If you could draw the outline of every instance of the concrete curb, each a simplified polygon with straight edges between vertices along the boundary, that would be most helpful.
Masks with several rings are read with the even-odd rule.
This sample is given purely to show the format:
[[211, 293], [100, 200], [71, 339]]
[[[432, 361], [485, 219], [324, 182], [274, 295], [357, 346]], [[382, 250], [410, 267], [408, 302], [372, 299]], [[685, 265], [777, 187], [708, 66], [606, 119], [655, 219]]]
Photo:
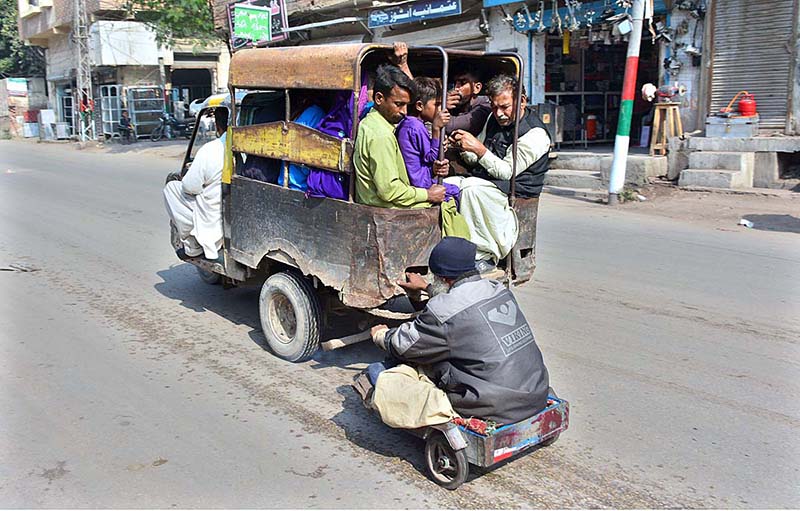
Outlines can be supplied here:
[[707, 192], [733, 195], [764, 196], [800, 200], [800, 193], [789, 190], [754, 188], [743, 189], [721, 188], [717, 188], [698, 186], [680, 186], [679, 189], [692, 192]]

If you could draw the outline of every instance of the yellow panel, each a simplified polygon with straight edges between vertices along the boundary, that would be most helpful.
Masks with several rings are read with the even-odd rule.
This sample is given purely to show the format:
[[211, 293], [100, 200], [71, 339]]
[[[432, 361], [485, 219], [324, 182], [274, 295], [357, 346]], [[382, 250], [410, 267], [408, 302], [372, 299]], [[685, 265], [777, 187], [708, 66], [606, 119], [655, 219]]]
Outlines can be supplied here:
[[291, 122], [275, 122], [232, 128], [232, 147], [234, 151], [318, 167], [332, 171], [351, 173], [352, 143], [348, 139], [342, 140], [302, 125]]
[[232, 127], [228, 126], [226, 133], [225, 150], [222, 177], [222, 182], [226, 184], [230, 184], [233, 171], [232, 135]]

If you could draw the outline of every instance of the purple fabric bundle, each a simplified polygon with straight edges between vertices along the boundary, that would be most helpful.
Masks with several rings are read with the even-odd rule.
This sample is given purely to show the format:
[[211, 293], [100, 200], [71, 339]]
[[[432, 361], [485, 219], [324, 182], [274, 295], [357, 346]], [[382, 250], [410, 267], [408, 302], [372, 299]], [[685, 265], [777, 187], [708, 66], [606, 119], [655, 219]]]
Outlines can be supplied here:
[[[354, 96], [352, 92], [340, 91], [336, 94], [332, 108], [317, 126], [318, 131], [342, 139], [350, 136], [353, 123]], [[347, 175], [311, 167], [308, 177], [308, 188], [307, 195], [313, 197], [326, 197], [347, 200], [349, 193], [349, 180]]]

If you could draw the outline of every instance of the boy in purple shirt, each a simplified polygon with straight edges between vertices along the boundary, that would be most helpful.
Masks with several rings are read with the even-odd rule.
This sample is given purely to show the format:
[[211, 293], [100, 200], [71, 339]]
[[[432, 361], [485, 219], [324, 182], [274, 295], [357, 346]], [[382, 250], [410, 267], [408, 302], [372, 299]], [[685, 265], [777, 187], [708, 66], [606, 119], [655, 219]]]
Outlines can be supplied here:
[[[439, 137], [442, 128], [450, 119], [450, 114], [445, 110], [441, 110], [441, 86], [437, 80], [426, 77], [419, 77], [414, 79], [414, 83], [416, 91], [408, 110], [408, 114], [398, 125], [395, 132], [401, 153], [405, 163], [409, 178], [410, 185], [419, 188], [428, 189], [434, 184], [433, 171], [434, 164], [438, 161], [440, 142]], [[452, 197], [457, 198], [460, 191], [457, 186], [450, 184], [444, 184], [446, 191], [445, 202]], [[432, 135], [429, 134], [424, 122], [432, 122]], [[447, 169], [447, 165], [437, 165], [444, 173]]]

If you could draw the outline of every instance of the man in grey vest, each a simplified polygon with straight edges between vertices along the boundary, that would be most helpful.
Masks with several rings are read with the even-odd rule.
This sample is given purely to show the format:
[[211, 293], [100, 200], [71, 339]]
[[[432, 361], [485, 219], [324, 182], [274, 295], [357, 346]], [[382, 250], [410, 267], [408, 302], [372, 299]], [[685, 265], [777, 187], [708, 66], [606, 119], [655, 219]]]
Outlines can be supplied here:
[[[515, 196], [522, 198], [538, 197], [542, 188], [545, 174], [549, 167], [550, 138], [544, 125], [528, 107], [526, 97], [517, 80], [510, 75], [498, 75], [488, 82], [486, 89], [492, 112], [478, 137], [466, 131], [457, 130], [450, 135], [450, 144], [460, 150], [461, 161], [470, 169], [467, 177], [457, 176], [447, 178], [445, 182], [459, 186], [461, 190], [459, 211], [465, 219], [470, 228], [470, 238], [477, 246], [477, 267], [482, 274], [491, 271], [496, 264], [508, 254], [516, 242], [519, 228], [515, 214], [508, 202], [510, 191], [510, 182], [513, 172], [513, 150], [515, 120], [519, 115], [519, 131], [516, 150], [517, 172], [515, 183]], [[516, 94], [522, 94], [519, 112], [515, 107]]]
[[[510, 180], [513, 170], [512, 148], [516, 115], [514, 107], [515, 98], [520, 88], [517, 78], [507, 75], [498, 75], [489, 82], [486, 89], [491, 104], [492, 112], [481, 132], [477, 137], [464, 130], [457, 130], [451, 134], [452, 142], [464, 152], [462, 156], [468, 163], [476, 164], [470, 174], [490, 181], [507, 194], [510, 194]], [[522, 198], [537, 197], [541, 192], [545, 174], [549, 168], [549, 153], [551, 140], [545, 126], [534, 112], [527, 107], [527, 100], [524, 89], [522, 90], [517, 148], [517, 173], [515, 195]]]
[[[432, 297], [416, 319], [391, 329], [382, 324], [372, 328], [373, 341], [399, 362], [417, 367], [424, 366], [426, 376], [445, 393], [455, 411], [465, 417], [477, 417], [503, 424], [515, 423], [536, 414], [545, 407], [549, 388], [549, 377], [531, 328], [512, 293], [500, 282], [482, 279], [475, 270], [475, 244], [461, 238], [446, 237], [436, 246], [430, 255], [429, 267], [436, 279], [430, 287], [418, 274], [408, 274], [408, 282], [402, 284], [411, 295], [427, 288]], [[378, 376], [385, 365], [373, 364], [368, 371], [372, 384], [380, 385]], [[403, 402], [401, 396], [394, 396], [394, 401]]]

